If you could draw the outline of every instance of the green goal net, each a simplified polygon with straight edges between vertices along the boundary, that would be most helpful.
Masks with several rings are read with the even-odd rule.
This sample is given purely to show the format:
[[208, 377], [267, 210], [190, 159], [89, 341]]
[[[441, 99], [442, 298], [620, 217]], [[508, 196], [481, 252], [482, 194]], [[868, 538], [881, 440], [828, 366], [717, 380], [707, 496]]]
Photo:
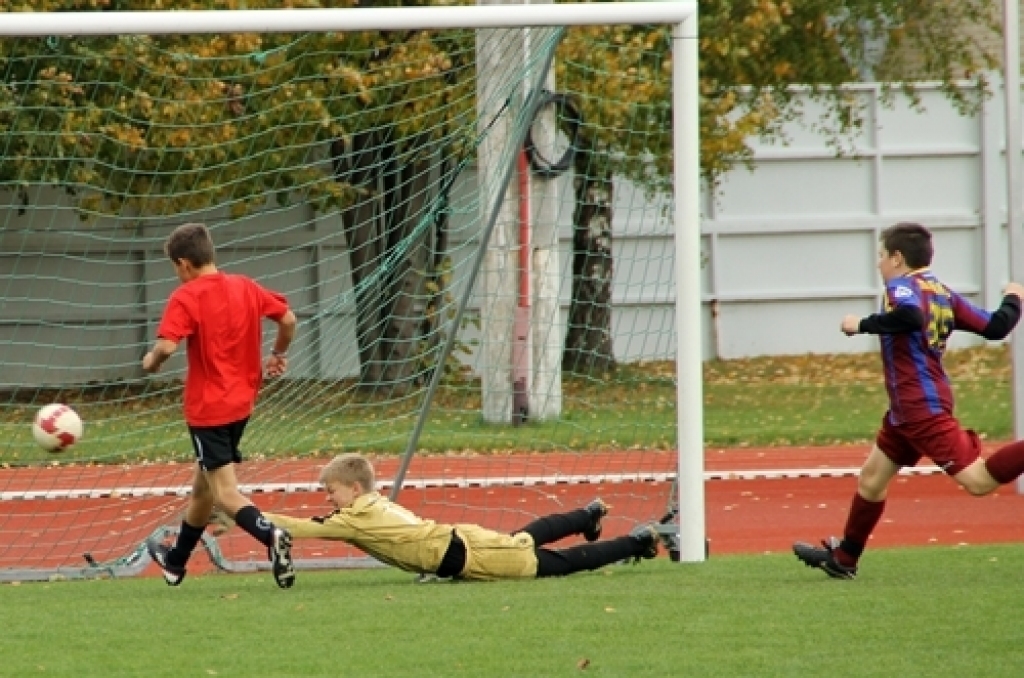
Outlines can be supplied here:
[[[194, 462], [180, 407], [185, 365], [181, 350], [158, 375], [146, 377], [139, 368], [176, 277], [161, 247], [172, 228], [197, 221], [212, 229], [220, 269], [245, 274], [286, 295], [300, 322], [286, 377], [266, 381], [245, 436], [239, 482], [263, 510], [315, 516], [328, 509], [316, 481], [319, 466], [338, 452], [368, 453], [377, 465], [382, 490], [427, 518], [513, 530], [537, 515], [574, 508], [599, 495], [612, 507], [605, 533], [616, 534], [671, 511], [676, 458], [675, 291], [671, 187], [670, 27], [597, 27], [166, 35], [0, 37], [0, 542], [0, 579], [136, 573], [148, 562], [139, 547], [146, 536], [178, 527]], [[74, 407], [86, 425], [82, 440], [59, 455], [41, 450], [29, 430], [37, 409], [54, 401]], [[210, 568], [262, 570], [266, 554], [244, 534], [209, 534]], [[302, 567], [335, 567], [366, 562], [342, 545], [301, 543], [296, 554]]]

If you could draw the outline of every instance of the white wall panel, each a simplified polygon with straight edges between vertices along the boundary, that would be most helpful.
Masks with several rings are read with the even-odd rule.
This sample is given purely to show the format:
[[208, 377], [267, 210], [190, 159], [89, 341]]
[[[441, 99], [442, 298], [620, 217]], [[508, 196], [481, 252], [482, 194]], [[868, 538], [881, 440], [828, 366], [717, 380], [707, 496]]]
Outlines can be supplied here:
[[877, 347], [876, 339], [866, 336], [847, 337], [840, 332], [841, 319], [846, 313], [867, 314], [877, 311], [876, 304], [868, 300], [845, 300], [842, 304], [830, 299], [809, 301], [795, 300], [769, 303], [743, 302], [719, 305], [717, 354], [723, 358], [731, 358], [758, 355], [790, 355], [810, 353], [839, 353], [872, 351]]
[[873, 166], [867, 162], [848, 159], [786, 158], [763, 161], [752, 171], [742, 168], [730, 172], [722, 181], [720, 194], [716, 202], [715, 217], [723, 221], [722, 228], [727, 228], [729, 219], [736, 217], [775, 215], [824, 215], [840, 213], [866, 214], [871, 212], [871, 200], [873, 185]]
[[879, 106], [875, 107], [877, 120], [877, 138], [881, 147], [899, 149], [914, 147], [924, 151], [932, 150], [938, 147], [965, 144], [978, 147], [981, 140], [981, 129], [976, 118], [961, 115], [943, 93], [934, 88], [920, 88], [922, 108], [918, 109], [911, 106], [900, 97], [893, 107]]
[[910, 217], [946, 213], [954, 215], [975, 215], [981, 207], [980, 174], [980, 157], [975, 154], [970, 156], [937, 156], [885, 158], [882, 164], [882, 214], [903, 215]]
[[802, 234], [744, 234], [721, 239], [716, 256], [723, 260], [734, 261], [736, 265], [722, 267], [715, 296], [734, 298], [748, 295], [762, 298], [768, 295], [788, 296], [804, 290], [804, 296], [822, 296], [837, 292], [847, 294], [852, 290], [861, 292], [872, 289], [875, 281], [871, 264], [876, 250], [876, 240], [870, 232], [821, 232]]

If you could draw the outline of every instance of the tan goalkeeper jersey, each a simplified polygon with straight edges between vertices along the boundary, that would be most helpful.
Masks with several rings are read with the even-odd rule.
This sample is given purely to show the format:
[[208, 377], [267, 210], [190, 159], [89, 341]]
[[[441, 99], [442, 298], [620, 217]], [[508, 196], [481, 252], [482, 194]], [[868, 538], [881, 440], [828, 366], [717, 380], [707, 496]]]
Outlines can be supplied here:
[[531, 578], [536, 576], [537, 561], [532, 537], [525, 533], [510, 535], [490, 530], [474, 525], [450, 525], [423, 519], [402, 506], [390, 501], [375, 491], [358, 497], [350, 506], [336, 511], [322, 519], [302, 519], [266, 512], [265, 517], [277, 526], [288, 530], [295, 539], [314, 538], [345, 541], [357, 547], [380, 561], [406, 571], [435, 574], [450, 543], [453, 528], [466, 544], [467, 562], [462, 574], [465, 579]]

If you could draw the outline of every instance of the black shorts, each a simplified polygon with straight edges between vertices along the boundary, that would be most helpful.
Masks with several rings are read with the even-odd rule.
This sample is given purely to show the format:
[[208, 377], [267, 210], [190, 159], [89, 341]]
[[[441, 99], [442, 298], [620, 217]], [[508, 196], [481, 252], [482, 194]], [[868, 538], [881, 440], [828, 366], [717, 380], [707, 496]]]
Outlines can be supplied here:
[[241, 420], [220, 426], [208, 427], [197, 427], [189, 426], [190, 435], [197, 461], [203, 470], [212, 471], [232, 463], [238, 463], [242, 461], [239, 444], [248, 421], [248, 417]]

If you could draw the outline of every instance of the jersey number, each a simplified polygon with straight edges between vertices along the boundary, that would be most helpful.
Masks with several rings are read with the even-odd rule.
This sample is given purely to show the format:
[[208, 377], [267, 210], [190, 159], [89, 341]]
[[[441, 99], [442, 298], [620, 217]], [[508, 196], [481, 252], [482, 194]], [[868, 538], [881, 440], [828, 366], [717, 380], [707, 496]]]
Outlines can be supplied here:
[[941, 305], [932, 300], [929, 306], [929, 322], [927, 330], [927, 337], [929, 346], [932, 350], [942, 353], [945, 349], [947, 339], [954, 329], [954, 315], [952, 307]]

